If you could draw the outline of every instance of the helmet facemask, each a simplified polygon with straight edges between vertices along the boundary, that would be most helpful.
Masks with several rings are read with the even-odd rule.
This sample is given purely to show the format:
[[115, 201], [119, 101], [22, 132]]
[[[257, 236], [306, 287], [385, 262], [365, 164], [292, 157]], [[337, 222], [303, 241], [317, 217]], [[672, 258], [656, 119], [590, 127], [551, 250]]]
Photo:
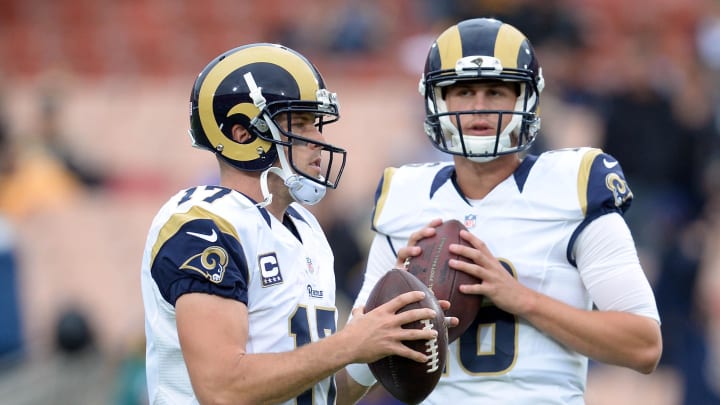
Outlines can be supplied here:
[[[315, 116], [314, 124], [321, 133], [324, 126], [336, 122], [339, 118], [337, 99], [336, 94], [320, 88], [316, 95], [317, 101], [293, 100], [274, 101], [266, 104], [261, 89], [255, 83], [251, 73], [246, 73], [245, 78], [255, 105], [260, 109], [260, 113], [251, 123], [251, 130], [260, 137], [273, 143], [281, 167], [271, 167], [263, 172], [261, 183], [264, 199], [261, 205], [268, 205], [273, 199], [267, 187], [267, 173], [274, 173], [283, 179], [293, 198], [298, 202], [309, 205], [315, 204], [323, 198], [327, 188], [336, 188], [343, 171], [346, 160], [346, 150], [291, 132], [293, 114], [309, 113]], [[292, 155], [294, 146], [314, 147], [320, 149], [320, 176], [309, 173], [297, 166]]]
[[[333, 145], [303, 136], [286, 129], [291, 128], [292, 114], [310, 113], [315, 116], [314, 126], [322, 133], [324, 126], [336, 122], [339, 118], [335, 104], [330, 111], [327, 107], [307, 105], [304, 101], [302, 106], [297, 106], [298, 102], [289, 102], [295, 106], [280, 107], [271, 114], [272, 121], [282, 136], [280, 140], [273, 140], [277, 148], [284, 147], [288, 163], [293, 171], [324, 187], [336, 188], [345, 165], [346, 157], [346, 151]], [[307, 173], [296, 165], [293, 155], [294, 146], [312, 147], [320, 150], [321, 158], [320, 164], [321, 168], [319, 176]], [[268, 106], [268, 110], [274, 110], [273, 106]]]
[[[533, 114], [530, 105], [536, 97], [529, 94], [537, 94], [534, 90], [530, 92], [525, 90], [526, 84], [520, 84], [521, 89], [513, 110], [476, 110], [448, 111], [443, 95], [445, 86], [441, 87], [436, 86], [427, 101], [429, 111], [437, 111], [437, 113], [428, 112], [425, 129], [427, 134], [436, 146], [441, 150], [448, 153], [464, 156], [473, 161], [480, 162], [486, 162], [492, 160], [501, 155], [519, 152], [527, 149], [534, 140], [540, 125], [540, 118]], [[463, 135], [460, 122], [462, 116], [477, 115], [497, 115], [496, 136], [485, 136]], [[504, 128], [502, 126], [502, 120], [510, 115], [511, 119]]]

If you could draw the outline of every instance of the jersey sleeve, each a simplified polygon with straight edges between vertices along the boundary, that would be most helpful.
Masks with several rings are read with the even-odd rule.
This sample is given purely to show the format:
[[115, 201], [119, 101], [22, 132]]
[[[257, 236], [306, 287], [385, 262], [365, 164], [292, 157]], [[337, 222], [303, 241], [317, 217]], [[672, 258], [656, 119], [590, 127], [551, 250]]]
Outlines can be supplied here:
[[633, 195], [628, 185], [620, 164], [615, 158], [608, 154], [604, 153], [599, 149], [590, 149], [583, 156], [578, 176], [578, 188], [580, 203], [584, 210], [585, 217], [592, 219], [608, 213], [615, 212], [622, 214], [630, 207]]
[[577, 265], [573, 251], [578, 236], [591, 222], [604, 215], [611, 213], [616, 213], [623, 215], [632, 204], [633, 194], [628, 185], [620, 164], [615, 158], [599, 149], [587, 148], [581, 157], [577, 179], [578, 185], [577, 189], [579, 204], [582, 211], [583, 219], [572, 235], [567, 249], [567, 257], [570, 264]]
[[174, 214], [167, 222], [161, 231], [154, 248], [155, 252], [151, 270], [151, 274], [165, 300], [173, 306], [182, 294], [195, 292], [211, 294], [237, 300], [247, 304], [248, 267], [241, 243], [230, 226], [217, 219], [187, 216], [187, 214]]
[[622, 311], [644, 316], [660, 321], [654, 295], [649, 282], [642, 269], [631, 233], [623, 219], [617, 213], [600, 217], [585, 228], [578, 239], [576, 246], [578, 268], [584, 284], [598, 309], [610, 311]]

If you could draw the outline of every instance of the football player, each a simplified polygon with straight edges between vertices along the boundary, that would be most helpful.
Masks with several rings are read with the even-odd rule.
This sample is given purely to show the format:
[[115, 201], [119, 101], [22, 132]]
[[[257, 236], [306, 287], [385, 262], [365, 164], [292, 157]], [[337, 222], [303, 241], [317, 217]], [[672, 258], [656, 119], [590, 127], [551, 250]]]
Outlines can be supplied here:
[[366, 314], [356, 310], [353, 322], [336, 334], [335, 280], [333, 254], [316, 219], [304, 206], [319, 203], [328, 188], [336, 188], [345, 164], [346, 151], [325, 142], [323, 130], [339, 118], [336, 95], [327, 90], [319, 72], [305, 57], [283, 46], [258, 43], [231, 49], [211, 61], [196, 78], [190, 97], [190, 136], [194, 146], [215, 153], [220, 169], [220, 185], [201, 185], [179, 191], [162, 206], [150, 226], [142, 262], [141, 284], [145, 310], [147, 377], [150, 404], [222, 403], [227, 404], [285, 403], [290, 404], [333, 404], [339, 389], [332, 375], [348, 363], [373, 361], [392, 353], [425, 363], [427, 355], [409, 349], [401, 341], [434, 338], [437, 332], [402, 329], [404, 323], [433, 318], [433, 311], [426, 308], [395, 314], [402, 307], [423, 298], [422, 292], [408, 292]]
[[[543, 75], [530, 42], [518, 29], [495, 19], [480, 18], [462, 21], [441, 33], [430, 47], [419, 88], [426, 105], [425, 129], [433, 146], [452, 157], [452, 161], [410, 165], [386, 169], [378, 185], [372, 220], [374, 234], [363, 284], [355, 305], [364, 302], [377, 279], [399, 259], [419, 254], [416, 240], [433, 234], [441, 220], [458, 219], [470, 230], [460, 235], [473, 246], [451, 245], [451, 251], [472, 261], [451, 260], [450, 266], [484, 280], [479, 284], [462, 286], [461, 293], [484, 295], [484, 303], [470, 327], [451, 346], [445, 373], [426, 404], [583, 404], [589, 358], [650, 374], [656, 367], [662, 350], [658, 311], [651, 287], [640, 265], [631, 234], [622, 216], [634, 198], [618, 161], [601, 150], [592, 148], [557, 150], [531, 156], [527, 151], [540, 129], [539, 103], [544, 84]], [[375, 381], [365, 368], [353, 365], [347, 369], [355, 380], [367, 386]]]

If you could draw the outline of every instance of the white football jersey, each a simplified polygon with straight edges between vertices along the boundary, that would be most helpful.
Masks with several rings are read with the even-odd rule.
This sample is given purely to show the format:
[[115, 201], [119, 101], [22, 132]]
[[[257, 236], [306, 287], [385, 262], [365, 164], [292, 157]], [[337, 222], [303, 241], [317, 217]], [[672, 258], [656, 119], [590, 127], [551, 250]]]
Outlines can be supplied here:
[[[434, 218], [457, 219], [484, 242], [510, 273], [526, 286], [578, 308], [591, 310], [593, 303], [580, 277], [572, 256], [573, 243], [582, 229], [595, 218], [613, 212], [623, 212], [630, 204], [632, 196], [618, 162], [598, 149], [584, 148], [553, 151], [536, 156], [527, 156], [515, 173], [497, 186], [482, 200], [468, 201], [455, 185], [453, 162], [418, 164], [386, 169], [377, 190], [372, 227], [380, 236], [374, 243], [388, 243], [394, 252], [406, 245], [411, 233], [425, 226]], [[450, 345], [446, 370], [437, 387], [424, 403], [430, 404], [583, 404], [588, 362], [586, 357], [567, 349], [522, 319], [501, 310], [486, 299], [474, 322], [462, 336]], [[393, 261], [368, 267], [364, 284], [354, 306], [364, 303], [376, 280], [394, 265]]]
[[[178, 340], [174, 304], [183, 293], [198, 292], [217, 295], [246, 303], [249, 316], [249, 336], [246, 349], [248, 353], [284, 352], [330, 335], [336, 330], [334, 257], [322, 229], [312, 214], [300, 205], [293, 203], [287, 211], [285, 225], [240, 192], [217, 186], [200, 186], [181, 191], [170, 199], [160, 210], [151, 225], [143, 257], [141, 281], [145, 312], [147, 375], [150, 404], [194, 404], [198, 402], [193, 392]], [[335, 400], [335, 386], [333, 378], [327, 378], [287, 404], [332, 404]], [[282, 381], [268, 381], [267, 384], [282, 384]]]

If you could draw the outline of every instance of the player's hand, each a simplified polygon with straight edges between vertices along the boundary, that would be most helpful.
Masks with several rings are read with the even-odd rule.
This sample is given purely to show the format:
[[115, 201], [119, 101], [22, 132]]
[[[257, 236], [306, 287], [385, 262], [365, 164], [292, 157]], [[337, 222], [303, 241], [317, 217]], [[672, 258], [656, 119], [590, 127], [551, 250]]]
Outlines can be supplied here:
[[[411, 235], [406, 246], [399, 249], [398, 254], [398, 258], [395, 268], [402, 269], [407, 269], [409, 258], [422, 254], [422, 249], [416, 245], [422, 239], [434, 236], [436, 233], [436, 228], [441, 225], [443, 221], [439, 218], [435, 218], [428, 223], [428, 225], [413, 233]], [[454, 317], [445, 317], [445, 323], [448, 328], [457, 326], [459, 322], [458, 318]], [[438, 300], [439, 303], [444, 312], [447, 312], [451, 305], [449, 301], [445, 300]]]
[[460, 236], [473, 247], [465, 246], [458, 244], [452, 244], [448, 247], [452, 253], [466, 257], [471, 263], [460, 260], [450, 259], [449, 266], [457, 270], [462, 271], [482, 280], [482, 283], [461, 285], [459, 290], [464, 293], [483, 295], [492, 301], [494, 305], [505, 311], [515, 314], [521, 314], [525, 309], [533, 297], [534, 292], [523, 285], [508, 271], [492, 253], [484, 242], [468, 231], [461, 231]]
[[422, 249], [415, 245], [422, 239], [434, 236], [436, 232], [435, 228], [442, 224], [442, 219], [436, 218], [431, 221], [428, 225], [413, 233], [411, 235], [406, 246], [403, 247], [398, 250], [398, 256], [395, 267], [399, 269], [406, 269], [409, 263], [410, 258], [422, 254]]
[[425, 362], [429, 359], [426, 354], [414, 350], [405, 345], [402, 341], [413, 340], [429, 340], [437, 337], [437, 331], [430, 329], [404, 329], [402, 325], [435, 317], [435, 311], [430, 308], [413, 309], [397, 313], [402, 308], [409, 304], [420, 301], [424, 298], [424, 293], [420, 291], [412, 291], [399, 295], [365, 314], [363, 305], [352, 310], [352, 317], [343, 330], [354, 335], [353, 340], [358, 343], [355, 348], [357, 352], [355, 362], [364, 363], [370, 363], [389, 355], [396, 355], [420, 362]]
[[[450, 328], [452, 327], [456, 327], [459, 323], [459, 319], [456, 317], [451, 317], [447, 316], [444, 318], [446, 327]], [[446, 313], [451, 306], [450, 302], [446, 300], [438, 300], [438, 302], [444, 313], [445, 312]]]

